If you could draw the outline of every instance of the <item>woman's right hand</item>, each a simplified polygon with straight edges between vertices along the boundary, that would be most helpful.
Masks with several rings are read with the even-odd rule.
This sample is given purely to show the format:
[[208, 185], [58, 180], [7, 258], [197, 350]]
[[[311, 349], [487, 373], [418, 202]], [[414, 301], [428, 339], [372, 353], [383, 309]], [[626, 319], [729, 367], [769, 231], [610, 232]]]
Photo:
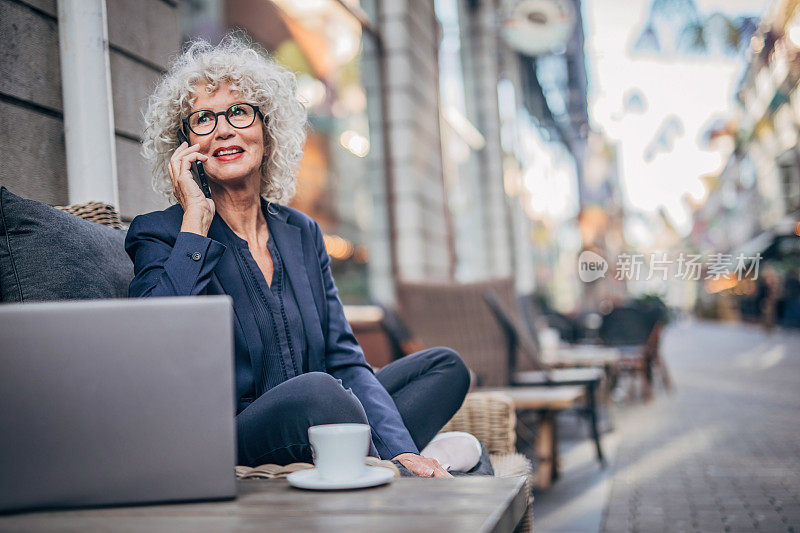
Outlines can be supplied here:
[[453, 476], [442, 467], [436, 459], [424, 457], [417, 454], [409, 453], [402, 453], [393, 458], [401, 463], [406, 469], [420, 477], [452, 478]]
[[194, 180], [190, 170], [191, 161], [207, 161], [209, 156], [199, 153], [199, 145], [188, 146], [188, 143], [184, 142], [174, 152], [169, 162], [168, 169], [172, 183], [174, 196], [182, 207], [184, 211], [183, 220], [180, 231], [191, 232], [206, 236], [215, 212], [215, 206], [212, 199], [206, 198], [199, 186]]

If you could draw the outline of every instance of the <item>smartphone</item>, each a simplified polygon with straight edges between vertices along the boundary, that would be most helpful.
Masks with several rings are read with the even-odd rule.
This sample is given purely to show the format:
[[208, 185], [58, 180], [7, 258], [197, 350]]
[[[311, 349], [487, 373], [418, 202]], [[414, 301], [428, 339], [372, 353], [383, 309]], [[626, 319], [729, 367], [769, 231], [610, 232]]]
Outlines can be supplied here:
[[[207, 198], [211, 198], [211, 194], [206, 174], [204, 170], [203, 163], [199, 161], [192, 161], [190, 169], [194, 179]], [[178, 129], [178, 138], [179, 144], [185, 142], [190, 145], [188, 139], [182, 129]]]

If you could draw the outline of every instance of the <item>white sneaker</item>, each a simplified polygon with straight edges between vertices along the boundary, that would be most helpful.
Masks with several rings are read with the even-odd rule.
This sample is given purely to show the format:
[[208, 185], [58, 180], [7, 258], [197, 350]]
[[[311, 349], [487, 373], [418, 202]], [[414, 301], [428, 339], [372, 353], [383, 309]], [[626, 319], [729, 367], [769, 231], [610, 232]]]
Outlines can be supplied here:
[[444, 469], [462, 472], [466, 472], [475, 467], [480, 459], [482, 450], [479, 441], [471, 434], [456, 431], [437, 434], [427, 446], [421, 451], [420, 455], [429, 458], [436, 459]]

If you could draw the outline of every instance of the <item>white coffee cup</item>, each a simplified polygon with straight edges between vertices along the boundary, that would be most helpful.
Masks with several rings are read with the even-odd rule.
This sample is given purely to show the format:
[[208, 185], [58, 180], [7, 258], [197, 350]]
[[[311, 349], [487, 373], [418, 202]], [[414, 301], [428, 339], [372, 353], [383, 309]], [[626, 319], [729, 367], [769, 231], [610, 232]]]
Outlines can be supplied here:
[[366, 471], [365, 459], [369, 450], [370, 438], [370, 426], [366, 424], [332, 424], [312, 426], [307, 430], [312, 450], [315, 467], [321, 478], [330, 481], [347, 481], [358, 478]]

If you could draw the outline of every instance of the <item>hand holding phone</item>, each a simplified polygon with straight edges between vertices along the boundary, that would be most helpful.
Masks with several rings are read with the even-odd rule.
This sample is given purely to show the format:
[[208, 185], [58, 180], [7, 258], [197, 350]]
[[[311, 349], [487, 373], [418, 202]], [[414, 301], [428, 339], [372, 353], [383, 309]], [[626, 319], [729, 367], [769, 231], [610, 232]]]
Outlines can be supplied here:
[[210, 192], [202, 163], [208, 156], [199, 152], [199, 145], [189, 146], [184, 132], [179, 132], [178, 137], [181, 143], [172, 154], [169, 162], [168, 169], [173, 188], [173, 195], [184, 211], [180, 232], [188, 232], [206, 236], [209, 229], [215, 213], [215, 204]]
[[[194, 179], [206, 197], [207, 198], [212, 198], [206, 174], [202, 162], [198, 161], [192, 161], [191, 163], [190, 170]], [[190, 145], [188, 139], [182, 129], [179, 129], [177, 134], [179, 143], [186, 143]]]

